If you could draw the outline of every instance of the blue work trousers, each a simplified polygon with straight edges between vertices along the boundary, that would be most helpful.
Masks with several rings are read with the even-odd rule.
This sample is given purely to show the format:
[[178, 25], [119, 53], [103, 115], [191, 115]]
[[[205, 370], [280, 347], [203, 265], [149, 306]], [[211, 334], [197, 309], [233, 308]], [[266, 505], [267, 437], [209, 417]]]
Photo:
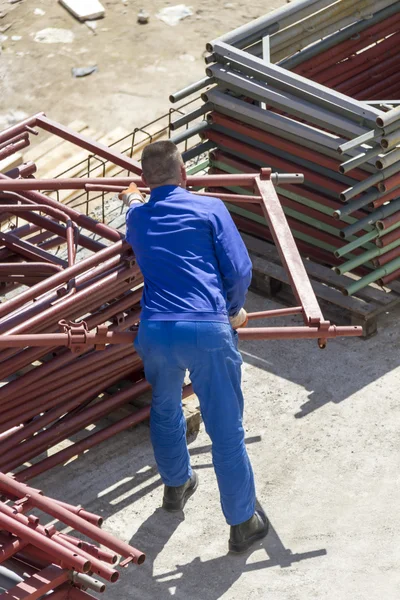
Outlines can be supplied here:
[[182, 389], [185, 373], [188, 368], [194, 391], [198, 397], [206, 430], [212, 441], [212, 459], [218, 482], [223, 513], [229, 525], [236, 525], [247, 520], [255, 513], [255, 489], [253, 472], [245, 445], [242, 421], [243, 411], [243, 396], [241, 390], [241, 356], [237, 348], [237, 335], [228, 324], [215, 322], [163, 321], [141, 321], [135, 344], [136, 350], [143, 359], [146, 378], [152, 386], [152, 404], [150, 420], [151, 437], [157, 465], [164, 484], [168, 486], [179, 486], [185, 483], [192, 474], [186, 440], [186, 424], [182, 410]]

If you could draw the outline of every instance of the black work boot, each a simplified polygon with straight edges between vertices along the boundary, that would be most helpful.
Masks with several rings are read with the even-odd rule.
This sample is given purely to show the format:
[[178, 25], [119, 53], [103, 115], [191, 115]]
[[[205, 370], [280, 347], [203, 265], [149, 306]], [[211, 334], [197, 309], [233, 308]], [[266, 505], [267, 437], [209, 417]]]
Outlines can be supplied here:
[[164, 488], [163, 504], [162, 505], [164, 509], [170, 512], [177, 512], [183, 510], [184, 507], [187, 501], [193, 494], [196, 490], [198, 486], [198, 475], [193, 471], [191, 478], [184, 484], [178, 487], [166, 486]]
[[254, 515], [248, 520], [238, 525], [231, 526], [229, 544], [229, 551], [233, 553], [241, 553], [246, 551], [254, 542], [263, 538], [267, 535], [269, 527], [269, 523], [267, 518], [263, 512], [259, 511], [255, 511]]

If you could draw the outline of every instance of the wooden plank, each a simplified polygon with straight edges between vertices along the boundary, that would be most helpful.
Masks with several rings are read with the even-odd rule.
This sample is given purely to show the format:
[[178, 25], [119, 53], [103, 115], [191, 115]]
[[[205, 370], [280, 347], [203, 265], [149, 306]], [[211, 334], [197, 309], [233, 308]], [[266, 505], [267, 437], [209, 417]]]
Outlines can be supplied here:
[[[317, 297], [322, 299], [347, 310], [352, 313], [357, 315], [365, 319], [369, 316], [375, 313], [376, 306], [357, 298], [344, 296], [342, 293], [335, 289], [318, 282], [311, 280], [312, 287]], [[258, 256], [251, 255], [254, 271], [276, 279], [290, 285], [288, 277], [285, 270], [278, 265]]]
[[[37, 162], [41, 158], [47, 155], [58, 146], [65, 142], [62, 139], [55, 135], [51, 135], [39, 143], [38, 143], [29, 147], [23, 156], [25, 162], [30, 161]], [[80, 133], [89, 127], [83, 121], [77, 120], [70, 123], [68, 127], [76, 132]]]
[[[38, 173], [41, 178], [52, 178], [78, 162], [85, 159], [88, 153], [88, 151], [77, 149], [77, 146], [70, 142], [64, 141], [47, 154], [37, 160]], [[89, 128], [85, 131], [85, 135], [97, 141], [104, 134]]]
[[0, 173], [4, 173], [22, 164], [23, 162], [22, 154], [18, 152], [0, 161]]

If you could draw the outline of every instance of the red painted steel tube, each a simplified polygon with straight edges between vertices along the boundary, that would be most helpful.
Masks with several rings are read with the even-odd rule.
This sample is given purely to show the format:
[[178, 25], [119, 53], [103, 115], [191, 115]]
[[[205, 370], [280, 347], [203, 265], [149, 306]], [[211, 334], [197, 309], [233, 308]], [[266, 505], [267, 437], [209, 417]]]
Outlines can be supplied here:
[[398, 212], [393, 214], [388, 217], [378, 220], [376, 224], [379, 230], [384, 230], [399, 222], [400, 222], [400, 211]]
[[[66, 228], [63, 226], [43, 216], [37, 215], [34, 213], [25, 211], [20, 214], [21, 218], [49, 231], [66, 239]], [[92, 251], [96, 252], [107, 247], [104, 244], [90, 238], [79, 232], [77, 239], [79, 245]], [[21, 196], [21, 200], [26, 202], [26, 198]]]
[[66, 539], [71, 543], [81, 548], [93, 556], [101, 560], [110, 564], [116, 564], [118, 560], [117, 554], [112, 553], [106, 550], [84, 541], [67, 534], [59, 533], [59, 537]]
[[142, 171], [140, 163], [120, 153], [105, 145], [95, 141], [64, 126], [48, 118], [43, 113], [37, 116], [35, 124], [41, 128], [66, 140], [78, 146], [119, 166], [128, 171], [131, 171], [140, 175]]
[[[5, 423], [0, 428], [8, 428], [13, 425], [17, 425], [22, 421], [27, 421], [35, 416], [40, 412], [47, 410], [49, 414], [39, 416], [40, 421], [36, 425], [36, 432], [39, 425], [44, 425], [59, 417], [80, 405], [83, 394], [88, 390], [87, 399], [96, 398], [96, 392], [100, 393], [106, 384], [111, 385], [119, 381], [122, 375], [129, 374], [140, 363], [139, 359], [135, 359], [133, 355], [121, 364], [117, 362], [106, 370], [100, 375], [87, 381], [83, 375], [82, 381], [76, 380], [75, 385], [69, 384], [68, 389], [62, 390], [58, 396], [52, 394], [41, 402], [40, 397], [24, 405], [23, 410], [18, 404], [0, 414], [0, 423]], [[47, 440], [52, 440], [61, 431], [47, 430], [33, 437], [17, 447], [11, 449], [3, 454], [1, 460], [1, 465], [9, 470], [15, 467], [14, 463], [7, 462], [27, 455], [28, 450], [33, 450], [42, 443], [47, 449]], [[107, 400], [94, 405], [95, 415], [104, 407], [108, 407]], [[90, 418], [93, 414], [89, 412]], [[30, 427], [30, 423], [26, 427]]]
[[63, 270], [61, 266], [54, 264], [42, 262], [29, 262], [25, 263], [0, 263], [0, 275], [24, 275], [35, 274], [35, 276], [42, 275], [52, 274]]
[[6, 530], [37, 547], [57, 559], [61, 561], [68, 567], [84, 573], [90, 571], [91, 562], [71, 552], [64, 548], [59, 544], [48, 538], [22, 523], [19, 518], [23, 515], [14, 514], [12, 509], [0, 502], [0, 526]]
[[371, 207], [376, 208], [378, 208], [387, 202], [393, 199], [400, 197], [400, 189], [393, 189], [382, 197], [371, 203]]
[[21, 471], [16, 475], [16, 479], [25, 481], [33, 478], [57, 465], [62, 464], [74, 456], [80, 454], [86, 450], [110, 438], [134, 425], [138, 424], [149, 418], [151, 407], [149, 406], [138, 410], [136, 413], [132, 414], [105, 428], [64, 449]]
[[394, 230], [381, 237], [377, 238], [376, 243], [376, 244], [379, 248], [383, 248], [387, 246], [400, 238], [400, 228], [398, 228]]
[[[339, 195], [343, 190], [343, 185], [324, 176], [318, 174], [311, 170], [298, 165], [287, 160], [281, 159], [266, 151], [257, 149], [245, 143], [240, 142], [228, 136], [216, 132], [212, 130], [203, 131], [203, 136], [219, 145], [245, 155], [250, 162], [252, 158], [264, 164], [267, 164], [275, 168], [286, 169], [287, 172], [297, 172], [300, 168], [305, 178], [306, 182], [310, 181], [324, 188], [328, 188]], [[225, 187], [228, 185], [241, 185], [239, 184], [222, 182], [221, 184], [210, 181], [207, 185], [221, 185]]]
[[397, 270], [390, 274], [385, 276], [377, 281], [382, 286], [384, 286], [399, 278], [400, 276], [400, 269], [397, 269]]
[[298, 315], [303, 313], [303, 309], [300, 305], [295, 307], [292, 307], [280, 309], [276, 309], [265, 311], [251, 313], [247, 313], [248, 320], [251, 320], [283, 316], [294, 315]]
[[[364, 98], [373, 98], [377, 93], [381, 93], [385, 94], [385, 88], [389, 89], [392, 84], [398, 84], [398, 70], [394, 74], [372, 85], [366, 87], [360, 92]], [[355, 95], [358, 96], [358, 93]]]
[[372, 77], [378, 77], [382, 78], [383, 74], [390, 72], [389, 70], [394, 67], [394, 65], [398, 66], [400, 55], [399, 53], [393, 50], [393, 56], [386, 57], [383, 61], [381, 57], [376, 57], [373, 62], [377, 64], [370, 66], [367, 62], [366, 69], [357, 75], [349, 78], [335, 88], [340, 92], [345, 93], [350, 89], [354, 93], [361, 91], [367, 86]]
[[375, 267], [379, 267], [383, 266], [399, 256], [400, 256], [400, 247], [397, 247], [375, 258], [373, 261]]
[[[31, 504], [71, 527], [110, 549], [138, 564], [142, 564], [145, 559], [145, 555], [142, 552], [123, 542], [118, 540], [110, 534], [89, 523], [77, 515], [73, 515], [70, 511], [65, 509], [29, 488], [29, 495]], [[9, 494], [13, 494], [19, 498], [25, 497], [27, 492], [27, 486], [0, 473], [0, 489]], [[148, 382], [141, 382], [136, 385], [141, 394], [149, 388]]]
[[[358, 54], [348, 55], [347, 60], [342, 62], [331, 65], [318, 75], [318, 79], [324, 82], [324, 84], [334, 88], [344, 82], [363, 74], [377, 58], [382, 62], [385, 58], [393, 56], [398, 51], [391, 38], [387, 38], [378, 44], [364, 50]], [[359, 81], [357, 79], [355, 86]]]
[[[122, 234], [116, 230], [85, 215], [66, 205], [62, 205], [64, 213], [67, 215], [78, 225], [111, 241], [117, 242], [122, 239]], [[59, 210], [60, 205], [58, 202], [45, 195], [35, 191], [30, 192], [24, 192], [22, 195], [25, 199], [32, 200], [37, 203], [46, 205]], [[0, 181], [4, 182], [9, 181], [15, 181], [0, 173]], [[27, 179], [17, 180], [20, 181], [34, 181]]]
[[[136, 177], [126, 178], [119, 177], [105, 178], [83, 178], [30, 179], [0, 179], [0, 191], [18, 191], [51, 190], [66, 190], [71, 189], [73, 190], [84, 189], [87, 184], [96, 184], [97, 186], [108, 185], [127, 187], [133, 182], [143, 187], [143, 183], [141, 179]], [[251, 174], [238, 174], [218, 176], [188, 176], [187, 182], [187, 186], [202, 187], [209, 185], [251, 185], [255, 177], [259, 176], [260, 172], [256, 172]]]
[[359, 50], [370, 45], [396, 30], [396, 26], [400, 21], [400, 16], [394, 14], [391, 18], [386, 19], [359, 33], [355, 36], [336, 45], [303, 62], [294, 69], [295, 72], [304, 73], [306, 77], [310, 77], [317, 72], [325, 70], [327, 66], [344, 59]]
[[21, 539], [22, 538], [7, 536], [2, 534], [0, 541], [1, 544], [0, 549], [0, 564], [7, 560], [27, 546], [28, 542]]
[[22, 164], [7, 171], [6, 171], [5, 175], [12, 178], [23, 177], [29, 177], [34, 174], [37, 170], [36, 164], [31, 161]]
[[98, 559], [81, 548], [73, 544], [63, 537], [60, 537], [57, 532], [55, 535], [51, 536], [51, 539], [56, 540], [58, 544], [85, 559], [90, 561], [91, 567], [90, 571], [110, 582], [115, 583], [119, 578], [119, 572], [116, 570], [103, 563]]
[[[7, 334], [18, 334], [37, 326], [43, 327], [51, 320], [63, 317], [69, 319], [76, 318], [70, 315], [82, 314], [86, 301], [88, 311], [93, 310], [92, 304], [97, 303], [99, 296], [104, 297], [105, 287], [109, 294], [106, 298], [111, 299], [137, 284], [132, 282], [134, 278], [139, 272], [138, 268], [127, 269], [122, 267], [120, 270], [107, 276], [73, 295], [65, 298], [59, 303], [48, 308], [41, 313], [32, 317], [21, 324], [9, 330]], [[61, 334], [47, 334], [47, 339], [52, 347], [57, 340], [63, 340], [58, 336]], [[51, 335], [54, 336], [52, 344], [51, 340]], [[30, 338], [31, 343], [35, 338]], [[0, 342], [0, 347], [4, 347]], [[38, 345], [46, 345], [41, 343]], [[62, 343], [59, 345], [66, 345]]]
[[[341, 161], [340, 159], [336, 160], [300, 145], [289, 141], [239, 121], [216, 112], [212, 112], [207, 116], [210, 124], [220, 125], [230, 129], [238, 133], [273, 146], [293, 155], [293, 157], [300, 156], [304, 159], [337, 172]], [[355, 168], [352, 172], [351, 177], [356, 180], [361, 180], [365, 178], [366, 172]]]
[[11, 233], [4, 233], [0, 232], [0, 240], [7, 248], [20, 255], [34, 261], [47, 262], [51, 264], [58, 264], [63, 267], [67, 265], [65, 262], [57, 257], [44, 251], [32, 244], [15, 236]]
[[3, 160], [25, 148], [30, 145], [30, 141], [31, 140], [27, 139], [25, 140], [21, 140], [15, 143], [13, 143], [0, 150], [0, 160]]
[[324, 329], [308, 327], [279, 327], [257, 328], [242, 328], [237, 330], [241, 340], [262, 340], [267, 339], [271, 340], [288, 339], [304, 339], [327, 338], [332, 338], [340, 336], [351, 337], [357, 337], [362, 335], [362, 327], [356, 326], [337, 326], [331, 325], [328, 329]]
[[[400, 172], [385, 180], [380, 182], [378, 185], [378, 188], [380, 192], [389, 192], [395, 189], [399, 186], [400, 186]], [[399, 197], [400, 193], [400, 190], [397, 190], [397, 194]]]
[[24, 132], [19, 134], [12, 138], [8, 139], [8, 140], [1, 143], [0, 144], [0, 150], [2, 150], [8, 146], [12, 144], [14, 144], [22, 140], [27, 141], [25, 140], [29, 140], [29, 134], [28, 132]]
[[0, 143], [2, 143], [26, 131], [26, 127], [34, 127], [37, 122], [37, 118], [45, 114], [41, 112], [29, 117], [17, 124], [9, 127], [4, 130], [0, 133]]
[[[20, 394], [23, 387], [30, 386], [39, 379], [45, 379], [48, 383], [51, 372], [55, 378], [59, 375], [53, 371], [56, 371], [65, 365], [77, 359], [76, 355], [66, 352], [65, 354], [56, 358], [49, 362], [45, 363], [25, 374], [23, 378], [12, 381], [3, 387], [1, 392], [2, 398], [6, 398], [13, 394]], [[140, 300], [142, 293], [142, 289], [131, 293], [125, 297], [103, 310], [98, 312], [87, 320], [88, 329], [98, 326], [101, 322], [105, 322], [116, 314], [131, 308]], [[30, 365], [35, 359], [29, 361]], [[93, 347], [87, 349], [92, 351]]]
[[122, 252], [130, 250], [130, 245], [126, 242], [121, 240], [110, 246], [105, 248], [94, 255], [89, 257], [66, 269], [63, 272], [50, 277], [45, 281], [31, 289], [21, 293], [16, 297], [3, 303], [0, 307], [0, 317], [1, 317], [22, 306], [27, 302], [49, 291], [55, 287], [64, 283], [73, 277], [82, 273], [89, 268], [99, 265], [99, 263], [113, 257]]
[[[74, 237], [74, 230], [76, 226], [72, 220], [61, 210], [57, 210], [46, 205], [24, 204], [26, 205], [0, 205], [0, 209], [13, 214], [18, 214], [19, 212], [30, 211], [41, 211], [64, 221], [66, 225], [66, 236], [68, 259], [68, 266], [72, 266], [75, 261], [75, 255], [74, 246], [75, 242]], [[74, 288], [75, 292], [76, 288]]]
[[[72, 505], [63, 501], [56, 499], [52, 498], [52, 500], [64, 508], [75, 514], [79, 515], [82, 518], [96, 526], [101, 527], [103, 523], [103, 518], [99, 515], [87, 511], [81, 507]], [[83, 541], [77, 540], [81, 543]]]
[[292, 234], [281, 206], [272, 182], [268, 181], [263, 181], [257, 178], [256, 183], [258, 189], [263, 199], [262, 208], [276, 245], [283, 265], [285, 265], [293, 291], [297, 299], [303, 310], [303, 318], [305, 323], [309, 325], [314, 325], [324, 321], [323, 316], [312, 288]]

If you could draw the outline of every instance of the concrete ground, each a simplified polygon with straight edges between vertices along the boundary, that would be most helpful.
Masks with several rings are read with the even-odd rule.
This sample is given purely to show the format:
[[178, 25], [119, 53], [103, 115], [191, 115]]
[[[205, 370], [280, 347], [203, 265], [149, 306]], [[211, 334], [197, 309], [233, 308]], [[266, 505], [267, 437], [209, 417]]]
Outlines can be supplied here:
[[[184, 514], [171, 515], [160, 509], [162, 486], [156, 470], [146, 424], [125, 432], [66, 465], [34, 480], [34, 485], [55, 494], [60, 489], [64, 498], [105, 516], [105, 528], [147, 553], [147, 560], [141, 568], [133, 565], [122, 572], [119, 582], [109, 586], [102, 598], [117, 600], [218, 600], [397, 600], [400, 596], [400, 530], [399, 493], [400, 447], [398, 434], [400, 423], [399, 310], [383, 317], [378, 335], [370, 340], [342, 339], [329, 341], [326, 351], [319, 350], [315, 341], [248, 342], [240, 344], [244, 360], [243, 385], [246, 401], [245, 423], [248, 448], [256, 476], [258, 499], [266, 510], [272, 526], [269, 536], [242, 557], [227, 555], [228, 528], [220, 511], [217, 487], [212, 466], [209, 440], [202, 427], [196, 439], [189, 442], [193, 463], [200, 477], [200, 488], [188, 503]], [[246, 306], [253, 312], [277, 305], [251, 293]], [[286, 323], [298, 323], [298, 317], [288, 317]]]

